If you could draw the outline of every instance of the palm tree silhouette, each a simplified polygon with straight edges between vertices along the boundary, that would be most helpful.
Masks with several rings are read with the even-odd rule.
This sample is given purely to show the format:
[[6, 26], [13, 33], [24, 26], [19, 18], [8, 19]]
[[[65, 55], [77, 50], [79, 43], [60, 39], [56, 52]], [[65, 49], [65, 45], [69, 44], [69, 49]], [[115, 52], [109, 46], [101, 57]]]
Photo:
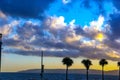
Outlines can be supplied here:
[[120, 62], [117, 63], [117, 64], [119, 68], [119, 79], [117, 80], [120, 80]]
[[0, 32], [0, 73], [1, 71], [1, 62], [2, 52], [1, 54], [2, 46], [2, 34]]
[[104, 66], [108, 64], [109, 63], [105, 60], [107, 59], [101, 59], [99, 62], [99, 63], [102, 67], [102, 80], [104, 80]]
[[62, 62], [65, 66], [66, 64], [66, 80], [68, 80], [68, 67], [72, 66], [73, 62], [73, 60], [68, 57], [64, 57], [66, 58], [63, 58]]
[[85, 59], [80, 62], [83, 63], [86, 68], [86, 79], [88, 80], [88, 73], [89, 69], [92, 64], [92, 63], [89, 59]]

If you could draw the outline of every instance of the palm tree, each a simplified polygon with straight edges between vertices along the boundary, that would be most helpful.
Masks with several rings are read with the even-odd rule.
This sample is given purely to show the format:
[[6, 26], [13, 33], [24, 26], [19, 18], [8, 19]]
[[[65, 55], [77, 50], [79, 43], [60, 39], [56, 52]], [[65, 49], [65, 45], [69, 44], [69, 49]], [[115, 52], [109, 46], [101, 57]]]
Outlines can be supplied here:
[[101, 59], [99, 62], [99, 63], [102, 67], [102, 80], [104, 80], [104, 66], [108, 64], [109, 63], [105, 60], [107, 59]]
[[118, 64], [119, 70], [119, 79], [117, 80], [120, 80], [120, 62], [116, 63]]
[[86, 68], [86, 79], [88, 80], [88, 73], [89, 69], [92, 64], [92, 63], [89, 59], [85, 59], [80, 62], [83, 63]]
[[68, 57], [64, 57], [66, 58], [63, 58], [62, 62], [65, 66], [66, 64], [66, 80], [68, 80], [68, 67], [72, 66], [73, 62], [73, 60]]
[[2, 34], [0, 32], [0, 73], [1, 71], [1, 58], [2, 52], [1, 54], [2, 46]]

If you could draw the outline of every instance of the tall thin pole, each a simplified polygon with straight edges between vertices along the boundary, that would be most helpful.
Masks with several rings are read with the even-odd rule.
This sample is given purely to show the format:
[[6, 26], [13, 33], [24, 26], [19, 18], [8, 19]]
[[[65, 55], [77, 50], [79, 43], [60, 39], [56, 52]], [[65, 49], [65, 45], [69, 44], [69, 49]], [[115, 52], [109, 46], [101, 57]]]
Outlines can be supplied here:
[[41, 53], [41, 67], [43, 64], [43, 50]]
[[2, 49], [2, 34], [0, 32], [0, 73], [1, 71], [1, 61]]
[[41, 80], [43, 80], [43, 76], [44, 70], [43, 59], [43, 50], [41, 53]]

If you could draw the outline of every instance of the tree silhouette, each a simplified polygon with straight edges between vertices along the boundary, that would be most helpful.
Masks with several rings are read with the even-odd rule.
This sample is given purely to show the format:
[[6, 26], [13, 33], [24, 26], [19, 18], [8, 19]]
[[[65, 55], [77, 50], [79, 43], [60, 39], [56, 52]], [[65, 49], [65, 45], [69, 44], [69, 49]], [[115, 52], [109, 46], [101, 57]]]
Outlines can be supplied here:
[[0, 73], [1, 71], [1, 61], [2, 51], [1, 53], [2, 47], [2, 34], [0, 32]]
[[86, 79], [88, 80], [88, 73], [89, 69], [92, 64], [92, 63], [89, 59], [85, 59], [80, 62], [83, 63], [86, 68]]
[[99, 63], [102, 67], [102, 80], [104, 80], [104, 66], [108, 64], [109, 63], [105, 60], [107, 59], [101, 59], [99, 62]]
[[119, 68], [119, 79], [117, 80], [120, 80], [120, 62], [117, 63], [117, 64]]
[[62, 62], [65, 66], [66, 64], [66, 80], [68, 80], [68, 67], [72, 66], [73, 62], [73, 60], [68, 57], [64, 57], [66, 58], [63, 58]]

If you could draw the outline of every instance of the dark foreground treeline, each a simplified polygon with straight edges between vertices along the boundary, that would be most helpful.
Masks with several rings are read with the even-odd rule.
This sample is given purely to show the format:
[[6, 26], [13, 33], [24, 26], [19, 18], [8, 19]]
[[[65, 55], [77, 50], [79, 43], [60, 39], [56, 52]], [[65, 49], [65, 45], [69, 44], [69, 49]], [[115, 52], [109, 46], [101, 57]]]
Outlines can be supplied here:
[[[86, 79], [84, 80], [89, 80], [89, 70], [91, 65], [92, 67], [92, 61], [88, 59], [85, 59], [80, 62], [85, 66], [86, 70]], [[68, 69], [71, 65], [72, 67], [73, 61], [71, 58], [67, 57], [64, 57], [66, 58], [63, 58], [62, 62], [65, 66], [66, 64], [66, 80], [68, 80]], [[102, 72], [101, 76], [102, 76], [100, 80], [105, 80], [104, 77], [105, 79], [104, 72], [104, 66], [108, 64], [108, 61], [106, 59], [102, 59], [99, 61], [99, 65], [100, 65], [102, 69], [101, 74]], [[117, 63], [117, 64], [119, 68], [119, 76], [118, 80], [120, 80], [120, 62]], [[96, 80], [98, 80], [97, 78]], [[110, 78], [109, 80], [111, 80]]]
[[[104, 75], [104, 66], [108, 64], [108, 61], [106, 59], [102, 59], [99, 61], [99, 65], [100, 65], [102, 70], [101, 71], [101, 77], [99, 77], [99, 79], [97, 77], [92, 80], [96, 80], [120, 80], [120, 62], [117, 63], [117, 64], [119, 68], [119, 75], [117, 79], [112, 79], [111, 76], [107, 77], [107, 79], [106, 78]], [[81, 78], [83, 77], [79, 77], [82, 79], [78, 79], [80, 80], [91, 80], [90, 78], [91, 78], [89, 75], [89, 70], [91, 65], [92, 67], [92, 61], [88, 59], [84, 59], [80, 62], [85, 66], [86, 70], [86, 77], [85, 79], [85, 75], [83, 79]], [[66, 69], [65, 80], [71, 80], [69, 78], [71, 77], [70, 74], [68, 78], [68, 72], [70, 65], [71, 67], [73, 63], [74, 63], [72, 59], [68, 57], [64, 57], [66, 58], [63, 58], [62, 62], [65, 66], [66, 64]], [[41, 80], [45, 80], [43, 78], [44, 66], [43, 64], [41, 67]], [[44, 76], [45, 76], [45, 75], [44, 74]], [[74, 76], [73, 75], [73, 77], [74, 77]], [[109, 79], [109, 77], [110, 77], [110, 78]]]

